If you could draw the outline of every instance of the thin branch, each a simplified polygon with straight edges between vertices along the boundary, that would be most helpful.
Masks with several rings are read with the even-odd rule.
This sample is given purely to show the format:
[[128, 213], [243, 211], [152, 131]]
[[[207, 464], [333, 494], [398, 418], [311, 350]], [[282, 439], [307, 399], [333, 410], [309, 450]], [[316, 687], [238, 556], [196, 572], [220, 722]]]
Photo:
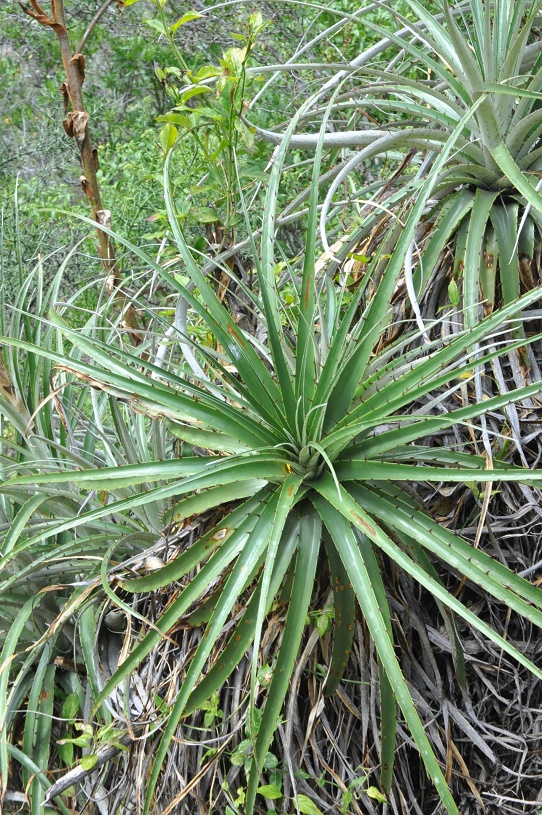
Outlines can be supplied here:
[[83, 53], [82, 52], [88, 38], [92, 32], [93, 29], [99, 21], [101, 17], [109, 7], [115, 0], [105, 0], [105, 1], [96, 13], [94, 17], [89, 24], [80, 42], [75, 50], [75, 54]]
[[[91, 769], [85, 770], [79, 764], [70, 770], [53, 784], [46, 792], [44, 804], [48, 803], [57, 796], [73, 785], [80, 782], [85, 778], [92, 774], [98, 769], [121, 752], [122, 748], [112, 745], [104, 745], [96, 750], [97, 760]], [[125, 747], [129, 747], [134, 741], [130, 734], [126, 733], [119, 737], [117, 741]]]

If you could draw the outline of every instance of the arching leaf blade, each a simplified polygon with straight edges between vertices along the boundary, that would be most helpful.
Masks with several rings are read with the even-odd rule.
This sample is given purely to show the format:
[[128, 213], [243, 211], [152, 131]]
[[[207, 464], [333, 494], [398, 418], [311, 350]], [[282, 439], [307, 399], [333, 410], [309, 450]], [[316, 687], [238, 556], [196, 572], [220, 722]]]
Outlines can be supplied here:
[[299, 535], [298, 550], [293, 583], [284, 632], [265, 706], [254, 746], [254, 755], [249, 776], [246, 807], [247, 815], [251, 815], [264, 759], [271, 741], [287, 690], [305, 626], [307, 613], [313, 589], [321, 537], [321, 525], [316, 513], [308, 511], [306, 505], [301, 505], [299, 512]]
[[[219, 658], [193, 690], [187, 702], [184, 715], [187, 716], [199, 709], [203, 703], [220, 687], [246, 654], [254, 639], [258, 608], [261, 594], [261, 583], [259, 582], [255, 589], [243, 615]], [[291, 562], [296, 550], [298, 538], [297, 520], [290, 518], [287, 522], [275, 563], [270, 584], [269, 596], [274, 597], [278, 591], [286, 573], [291, 566]]]
[[190, 664], [176, 700], [172, 708], [158, 748], [155, 754], [147, 783], [143, 812], [147, 815], [151, 810], [155, 788], [168, 750], [180, 720], [184, 714], [186, 705], [224, 624], [232, 608], [244, 587], [246, 578], [268, 546], [272, 531], [271, 525], [281, 501], [281, 492], [277, 489], [264, 508], [249, 537], [250, 544], [246, 543], [240, 551], [230, 575], [227, 579], [209, 623], [206, 627], [204, 635]]
[[351, 582], [331, 538], [326, 535], [324, 541], [329, 564], [334, 600], [334, 620], [332, 653], [324, 690], [325, 696], [329, 697], [334, 694], [343, 676], [350, 657], [354, 634], [355, 612], [355, 596]]
[[325, 501], [315, 498], [314, 500], [347, 570], [382, 665], [386, 673], [430, 777], [449, 815], [460, 815], [457, 807], [430, 744], [398, 663], [390, 636], [362, 556], [350, 525], [352, 523], [371, 538], [376, 534], [375, 525], [343, 490], [339, 499], [335, 485], [330, 489], [329, 481], [320, 478], [315, 487]]

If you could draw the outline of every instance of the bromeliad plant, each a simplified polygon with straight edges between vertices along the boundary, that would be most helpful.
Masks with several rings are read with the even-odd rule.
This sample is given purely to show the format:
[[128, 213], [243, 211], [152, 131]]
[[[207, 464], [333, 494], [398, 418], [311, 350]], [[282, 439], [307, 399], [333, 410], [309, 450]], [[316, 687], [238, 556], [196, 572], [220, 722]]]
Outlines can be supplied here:
[[[46, 282], [47, 259], [39, 258], [33, 270], [24, 267], [22, 247], [18, 245], [20, 291], [17, 303], [8, 306], [4, 300], [5, 280], [0, 287], [0, 334], [25, 341], [29, 352], [3, 343], [0, 366], [0, 435], [2, 439], [0, 513], [0, 593], [2, 600], [0, 628], [0, 803], [26, 792], [32, 813], [43, 812], [45, 795], [51, 784], [49, 771], [69, 770], [75, 752], [72, 743], [58, 744], [58, 735], [82, 737], [71, 731], [74, 721], [83, 718], [88, 690], [97, 695], [102, 677], [93, 656], [104, 630], [103, 616], [88, 604], [113, 551], [123, 561], [133, 556], [141, 565], [148, 561], [152, 545], [159, 540], [167, 503], [153, 502], [92, 520], [92, 510], [102, 509], [109, 499], [108, 493], [76, 489], [68, 483], [72, 470], [164, 459], [171, 446], [171, 434], [166, 425], [157, 422], [149, 435], [147, 416], [134, 416], [130, 407], [95, 389], [91, 394], [37, 351], [52, 350], [63, 356], [63, 338], [57, 327], [46, 318], [53, 307], [61, 318], [66, 309], [91, 335], [98, 330], [103, 341], [113, 343], [118, 334], [121, 316], [115, 318], [111, 300], [102, 304], [94, 289], [99, 282], [89, 283], [64, 301], [61, 292], [71, 288], [66, 279], [79, 243], [64, 257], [53, 280]], [[7, 484], [14, 473], [49, 473], [42, 484]], [[116, 500], [143, 493], [145, 485], [128, 483], [115, 493]], [[103, 706], [92, 721], [111, 729], [111, 713]], [[55, 805], [67, 815], [69, 809], [59, 797]], [[79, 351], [72, 347], [70, 357], [77, 358]], [[64, 731], [59, 731], [58, 720], [63, 720]], [[103, 323], [103, 307], [109, 317]], [[53, 476], [62, 473], [61, 483]], [[84, 517], [81, 526], [74, 519]]]
[[[445, 431], [522, 400], [540, 391], [539, 383], [441, 413], [438, 404], [470, 380], [474, 358], [480, 367], [525, 340], [505, 345], [500, 331], [541, 294], [534, 290], [446, 342], [422, 343], [418, 335], [406, 333], [393, 346], [381, 346], [379, 339], [390, 318], [390, 302], [420, 218], [447, 161], [474, 112], [464, 113], [421, 188], [374, 294], [368, 295], [374, 269], [382, 259], [376, 255], [349, 302], [344, 299], [344, 287], [316, 276], [318, 191], [325, 121], [317, 145], [302, 267], [298, 277], [291, 266], [297, 294], [295, 317], [287, 317], [277, 285], [275, 220], [279, 183], [290, 139], [302, 111], [293, 121], [275, 157], [268, 188], [259, 250], [252, 241], [258, 293], [246, 292], [268, 337], [265, 343], [242, 332], [207, 281], [178, 224], [168, 184], [169, 153], [165, 174], [166, 202], [175, 243], [198, 294], [190, 291], [137, 248], [125, 243], [170, 284], [216, 341], [216, 349], [194, 344], [186, 334], [179, 335], [180, 350], [192, 344], [189, 367], [159, 364], [97, 339], [95, 333], [71, 328], [52, 312], [55, 327], [77, 352], [70, 357], [15, 339], [9, 345], [39, 355], [74, 378], [130, 403], [137, 413], [164, 422], [195, 451], [184, 457], [8, 478], [4, 490], [71, 482], [75, 487], [113, 496], [129, 488], [132, 492], [61, 525], [68, 530], [119, 513], [124, 515], [172, 498], [177, 523], [216, 506], [228, 509], [217, 525], [154, 574], [120, 581], [125, 594], [154, 591], [191, 576], [94, 698], [94, 710], [105, 704], [172, 628], [189, 613], [213, 585], [212, 610], [199, 645], [186, 663], [179, 693], [164, 719], [162, 737], [148, 777], [144, 812], [150, 813], [163, 762], [180, 721], [212, 696], [252, 647], [252, 704], [256, 698], [260, 638], [264, 620], [280, 590], [289, 585], [287, 615], [252, 752], [245, 811], [252, 813], [264, 760], [275, 731], [303, 635], [317, 575], [325, 558], [334, 590], [336, 627], [325, 691], [332, 693], [341, 679], [351, 644], [356, 607], [364, 618], [378, 654], [381, 686], [381, 787], [387, 793], [392, 783], [397, 709], [402, 712], [431, 779], [449, 813], [459, 813], [396, 658], [390, 609], [380, 566], [388, 558], [429, 590], [437, 601], [455, 651], [458, 675], [462, 676], [461, 647], [453, 619], [457, 615], [542, 679], [542, 671], [445, 588], [434, 565], [443, 564], [536, 625], [542, 625], [542, 598], [539, 589], [457, 535], [436, 523], [416, 499], [415, 485], [446, 482], [540, 482], [542, 473], [513, 466], [500, 458], [499, 436], [493, 439], [493, 455], [479, 456], [442, 445]], [[236, 618], [220, 658], [209, 668], [209, 659], [240, 598], [249, 595], [243, 614]]]
[[[486, 315], [501, 299], [506, 305], [518, 297], [522, 286], [527, 289], [540, 282], [539, 271], [530, 266], [542, 228], [539, 175], [542, 164], [542, 46], [534, 31], [542, 4], [537, 0], [496, 0], [495, 4], [480, 0], [452, 7], [447, 0], [442, 0], [430, 6], [417, 0], [405, 0], [408, 16], [396, 9], [397, 4], [384, 5], [402, 28], [394, 34], [377, 25], [369, 15], [362, 22], [383, 39], [355, 59], [348, 68], [327, 82], [328, 90], [348, 81], [347, 89], [338, 95], [333, 107], [336, 118], [357, 108], [366, 111], [372, 122], [361, 131], [352, 128], [326, 135], [325, 145], [334, 148], [360, 148], [338, 172], [325, 197], [320, 222], [324, 245], [334, 198], [350, 174], [370, 161], [398, 160], [401, 169], [399, 183], [393, 175], [383, 194], [382, 185], [359, 189], [358, 199], [373, 199], [373, 222], [364, 230], [366, 235], [377, 232], [375, 224], [407, 198], [430, 170], [467, 110], [476, 102], [480, 103], [457, 137], [455, 149], [441, 168], [421, 229], [412, 247], [410, 296], [415, 310], [434, 272], [441, 272], [440, 279], [453, 277], [461, 289], [464, 326], [476, 325], [483, 300]], [[297, 148], [314, 149], [317, 134], [295, 135], [294, 143]], [[374, 56], [390, 54], [393, 71], [379, 65]], [[280, 141], [278, 134], [261, 131], [266, 139]], [[365, 241], [364, 255], [371, 255], [371, 241]], [[454, 245], [452, 260], [447, 249], [452, 240]], [[317, 110], [305, 118], [313, 124]], [[410, 165], [410, 176], [403, 174]]]
[[[51, 768], [68, 770], [75, 754], [72, 745], [57, 746], [58, 718], [64, 719], [65, 735], [70, 735], [71, 720], [83, 719], [87, 686], [99, 693], [100, 679], [93, 652], [101, 621], [92, 607], [85, 607], [114, 539], [116, 556], [124, 559], [141, 554], [144, 562], [150, 546], [159, 538], [165, 505], [155, 504], [137, 507], [129, 514], [87, 517], [104, 506], [107, 496], [73, 488], [68, 482], [70, 471], [93, 467], [114, 466], [163, 457], [171, 439], [167, 427], [158, 425], [150, 438], [146, 438], [146, 416], [134, 417], [130, 409], [97, 390], [91, 394], [63, 374], [40, 350], [53, 349], [61, 356], [63, 337], [47, 319], [50, 308], [75, 310], [80, 322], [82, 307], [98, 300], [84, 287], [60, 306], [61, 290], [78, 244], [63, 260], [54, 279], [46, 285], [42, 258], [27, 272], [21, 262], [19, 301], [11, 311], [1, 299], [2, 334], [25, 341], [29, 353], [4, 344], [0, 369], [0, 435], [2, 439], [0, 513], [0, 591], [2, 610], [0, 617], [0, 793], [0, 801], [8, 800], [18, 781], [28, 797], [31, 813], [44, 812], [44, 799], [51, 782], [47, 774]], [[38, 472], [49, 474], [40, 485], [8, 484], [11, 475]], [[117, 499], [141, 494], [141, 485], [128, 486], [115, 494]], [[108, 727], [111, 716], [104, 706], [95, 720]], [[97, 312], [86, 324], [91, 333], [99, 319]], [[57, 798], [58, 809], [67, 815], [69, 808]], [[81, 527], [73, 522], [79, 515], [87, 516]], [[111, 337], [116, 336], [116, 326], [110, 325]]]
[[[433, 192], [436, 201], [428, 219], [436, 224], [413, 279], [418, 294], [422, 293], [450, 238], [455, 234], [454, 270], [456, 279], [462, 278], [464, 325], [471, 326], [478, 321], [478, 303], [483, 300], [486, 313], [490, 313], [496, 301], [495, 280], [498, 271], [503, 303], [512, 302], [520, 293], [520, 258], [533, 258], [535, 240], [542, 223], [538, 178], [541, 158], [542, 115], [541, 109], [542, 57], [539, 41], [530, 42], [541, 3], [500, 0], [494, 4], [477, 1], [454, 17], [447, 0], [442, 3], [444, 20], [441, 25], [418, 0], [408, 0], [408, 5], [417, 19], [413, 24], [396, 11], [396, 17], [408, 30], [407, 36], [390, 38], [414, 60], [417, 72], [428, 76], [425, 80], [409, 78], [407, 70], [397, 72], [397, 78], [366, 70], [374, 77], [379, 108], [384, 112], [401, 111], [405, 121], [395, 120], [391, 128], [427, 130], [425, 148], [436, 156], [464, 113], [478, 98], [482, 102], [457, 141], [456, 150], [444, 166]], [[524, 285], [534, 285], [524, 268]], [[424, 136], [416, 146], [423, 149]]]

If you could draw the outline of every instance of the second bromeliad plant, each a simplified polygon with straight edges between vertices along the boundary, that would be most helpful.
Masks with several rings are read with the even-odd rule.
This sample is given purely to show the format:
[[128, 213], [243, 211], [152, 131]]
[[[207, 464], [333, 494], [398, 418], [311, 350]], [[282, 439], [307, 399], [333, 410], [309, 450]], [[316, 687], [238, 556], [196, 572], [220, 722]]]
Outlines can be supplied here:
[[[252, 647], [252, 692], [254, 705], [262, 624], [280, 591], [289, 587], [286, 619], [258, 729], [254, 734], [245, 811], [252, 813], [264, 760], [275, 731], [301, 643], [317, 574], [326, 560], [334, 593], [336, 626], [325, 691], [332, 694], [342, 677], [352, 641], [353, 624], [358, 607], [375, 645], [379, 663], [381, 695], [381, 788], [387, 794], [392, 782], [398, 705], [405, 719], [431, 779], [448, 813], [459, 813], [396, 657], [391, 613], [381, 572], [382, 559], [389, 559], [429, 590], [438, 604], [454, 651], [458, 676], [463, 672], [461, 647], [454, 619], [461, 618], [542, 679], [542, 671], [445, 588], [434, 564], [472, 582], [517, 614], [542, 627], [542, 598], [539, 589], [437, 522], [423, 508], [412, 487], [429, 483], [541, 482], [542, 471], [529, 471], [500, 460], [499, 437], [491, 439], [491, 455], [478, 456], [442, 445], [445, 431], [534, 396], [542, 386], [537, 382], [441, 413], [437, 407], [450, 393], [476, 379], [478, 370], [538, 337], [505, 341], [505, 330], [521, 327], [520, 312], [540, 298], [539, 290], [514, 298], [482, 321], [465, 319], [467, 328], [445, 341], [422, 341], [423, 334], [407, 331], [387, 348], [378, 342], [390, 319], [390, 303], [431, 196], [444, 190], [454, 172], [451, 160], [460, 150], [483, 158], [485, 146], [469, 148], [465, 135], [492, 102], [484, 85], [461, 108], [439, 90], [453, 114], [445, 117], [449, 127], [426, 177], [413, 183], [414, 205], [404, 210], [405, 224], [389, 257], [377, 248], [351, 299], [345, 298], [345, 287], [318, 277], [317, 231], [320, 171], [329, 107], [317, 138], [302, 268], [296, 279], [295, 317], [285, 306], [276, 278], [276, 218], [279, 183], [292, 136], [309, 103], [294, 118], [276, 154], [268, 185], [260, 245], [251, 244], [258, 292], [245, 292], [268, 339], [263, 343], [242, 332], [209, 283], [179, 227], [168, 184], [169, 152], [165, 175], [166, 201], [173, 237], [197, 294], [189, 290], [136, 247], [129, 246], [182, 297], [216, 342], [216, 351], [181, 336], [198, 357], [200, 375], [173, 366], [161, 367], [58, 322], [58, 329], [90, 362], [84, 362], [13, 339], [11, 344], [44, 356], [74, 377], [130, 402], [138, 412], [170, 421], [176, 435], [200, 450], [197, 455], [121, 467], [70, 471], [68, 480], [80, 489], [106, 490], [109, 494], [142, 483], [153, 487], [89, 512], [88, 521], [168, 498], [174, 499], [177, 520], [214, 507], [228, 508], [218, 525], [156, 574], [121, 581], [123, 592], [149, 592], [193, 575], [93, 700], [94, 711], [134, 672], [160, 640], [215, 585], [213, 609], [198, 647], [187, 662], [179, 695], [164, 717], [162, 739], [148, 778], [144, 812], [150, 812], [164, 760], [181, 719], [212, 695]], [[536, 209], [540, 202], [532, 184], [504, 152], [488, 144], [488, 160], [505, 172], [511, 197], [517, 188]], [[63, 472], [45, 476], [27, 475], [9, 479], [10, 487], [67, 481]], [[235, 620], [220, 659], [209, 668], [209, 658], [235, 610]], [[480, 185], [478, 176], [463, 169], [453, 183]], [[473, 192], [461, 218], [478, 211], [478, 192]], [[435, 257], [431, 241], [419, 260]], [[425, 15], [423, 23], [434, 38], [438, 32]], [[376, 268], [380, 273], [378, 286], [371, 292]], [[238, 615], [238, 598], [244, 598], [244, 613]], [[472, 294], [475, 303], [479, 295], [477, 279]]]

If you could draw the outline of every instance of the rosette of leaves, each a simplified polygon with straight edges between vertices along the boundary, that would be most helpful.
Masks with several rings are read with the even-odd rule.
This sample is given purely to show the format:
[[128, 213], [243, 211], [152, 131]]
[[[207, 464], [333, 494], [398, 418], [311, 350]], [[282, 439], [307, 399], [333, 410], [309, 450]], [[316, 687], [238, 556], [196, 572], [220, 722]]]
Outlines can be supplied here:
[[[391, 615], [380, 565], [387, 558], [434, 594], [454, 648], [458, 675], [462, 676], [462, 653], [454, 622], [455, 614], [541, 678], [542, 671], [444, 587], [435, 564], [444, 565], [536, 625], [542, 625], [542, 598], [539, 589], [478, 548], [435, 522], [416, 499], [416, 485], [467, 482], [541, 482], [542, 474], [501, 461], [498, 436], [491, 459], [441, 445], [445, 431], [539, 392], [540, 382], [443, 412], [416, 409], [431, 394], [438, 401], [472, 378], [474, 347], [478, 366], [491, 361], [519, 343], [502, 343], [499, 331], [540, 295], [532, 291], [445, 342], [425, 343], [410, 333], [389, 347], [378, 342], [390, 318], [390, 304], [412, 240], [435, 184], [473, 112], [467, 110], [436, 160], [412, 208], [372, 297], [367, 295], [379, 257], [374, 258], [351, 299], [344, 298], [344, 286], [316, 275], [318, 190], [326, 121], [322, 127], [316, 152], [302, 265], [297, 276], [292, 265], [296, 309], [285, 309], [277, 283], [275, 218], [282, 169], [299, 111], [274, 158], [263, 215], [261, 243], [252, 245], [258, 287], [256, 293], [247, 290], [266, 342], [244, 333], [218, 298], [180, 230], [168, 184], [169, 154], [165, 174], [166, 203], [174, 239], [197, 293], [191, 292], [138, 248], [124, 242], [177, 291], [216, 342], [212, 348], [180, 335], [179, 346], [193, 345], [201, 373], [187, 373], [187, 366], [161, 366], [70, 326], [52, 313], [58, 331], [78, 352], [72, 358], [13, 339], [9, 345], [36, 353], [80, 380], [130, 403], [137, 412], [165, 423], [196, 452], [184, 457], [10, 478], [6, 487], [65, 483], [110, 494], [145, 483], [145, 489], [78, 515], [73, 526], [173, 499], [176, 522], [219, 506], [225, 511], [219, 523], [165, 567], [150, 575], [120, 581], [124, 593], [153, 592], [189, 577], [94, 699], [94, 711], [127, 680], [162, 638], [213, 588], [211, 611], [200, 644], [183, 667], [184, 681], [162, 724], [161, 740], [148, 775], [144, 812], [152, 811], [154, 794], [169, 745], [183, 717], [202, 707], [252, 648], [252, 705], [256, 704], [261, 628], [276, 596], [287, 594], [287, 615], [252, 745], [245, 811], [252, 813], [265, 757], [274, 734], [302, 640], [316, 580], [325, 560], [335, 594], [334, 644], [325, 688], [331, 694], [342, 678], [356, 614], [362, 614], [378, 655], [381, 689], [381, 789], [391, 790], [398, 705], [446, 810], [457, 815], [457, 806], [429, 741], [396, 656]], [[208, 668], [209, 658], [230, 617], [233, 624], [220, 659]], [[241, 596], [250, 595], [241, 618], [231, 617]]]
[[[86, 518], [79, 527], [74, 520], [104, 506], [105, 495], [69, 485], [71, 470], [118, 465], [160, 457], [171, 438], [166, 426], [157, 426], [148, 441], [145, 437], [146, 416], [134, 417], [129, 407], [96, 390], [91, 396], [36, 349], [56, 351], [56, 360], [62, 355], [63, 339], [57, 328], [45, 319], [49, 310], [60, 302], [66, 272], [80, 244], [65, 256], [54, 279], [45, 285], [42, 259], [27, 273], [21, 265], [19, 300], [14, 308], [1, 301], [2, 335], [26, 342], [27, 352], [3, 343], [0, 367], [0, 435], [2, 439], [0, 514], [0, 666], [0, 799], [19, 784], [27, 793], [32, 814], [42, 812], [47, 789], [51, 786], [48, 770], [68, 769], [74, 759], [73, 744], [54, 745], [59, 732], [54, 722], [61, 716], [65, 734], [71, 733], [74, 721], [83, 716], [87, 684], [99, 692], [99, 677], [94, 660], [94, 645], [100, 630], [100, 614], [85, 605], [92, 586], [101, 585], [100, 569], [114, 540], [116, 555], [124, 559], [145, 553], [160, 534], [163, 509], [159, 504], [143, 506], [130, 513]], [[13, 474], [47, 473], [41, 484], [9, 484]], [[84, 287], [59, 310], [81, 305], [88, 293]], [[127, 485], [115, 498], [137, 494], [143, 487]], [[107, 726], [112, 718], [104, 706], [95, 719]], [[99, 314], [91, 317], [86, 330], [93, 332]], [[58, 808], [67, 815], [69, 808], [58, 798]], [[74, 347], [70, 354], [76, 358], [80, 352]]]
[[[453, 275], [462, 282], [464, 324], [470, 326], [478, 321], [478, 302], [484, 301], [485, 314], [491, 312], [499, 293], [505, 305], [519, 296], [521, 283], [520, 262], [533, 259], [542, 224], [538, 178], [542, 159], [542, 112], [540, 108], [542, 80], [542, 50], [532, 31], [537, 21], [540, 3], [499, 1], [493, 4], [478, 0], [454, 17], [447, 0], [442, 5], [444, 20], [441, 25], [418, 0], [408, 0], [408, 6], [417, 19], [414, 24], [395, 11], [396, 18], [410, 31], [406, 37], [389, 37], [408, 54], [406, 64], [415, 65], [417, 79], [408, 77], [408, 68], [392, 77], [369, 71], [376, 79], [379, 109], [386, 112], [399, 111], [403, 116], [395, 118], [391, 127], [433, 130], [426, 143], [427, 150], [438, 156], [438, 142], [444, 143], [464, 113], [478, 99], [481, 103], [461, 134], [454, 151], [445, 164], [433, 191], [435, 202], [426, 218], [433, 226], [423, 255], [416, 264], [415, 281], [417, 293], [423, 292], [449, 241], [454, 236]], [[535, 285], [527, 263], [523, 263], [524, 285], [528, 288]], [[495, 288], [497, 274], [501, 288]]]
[[395, 101], [416, 125], [423, 122], [444, 133], [451, 130], [463, 110], [476, 98], [485, 97], [463, 136], [462, 146], [444, 169], [434, 192], [438, 201], [431, 214], [436, 224], [422, 265], [418, 269], [418, 291], [423, 290], [451, 235], [455, 233], [454, 278], [462, 278], [464, 318], [468, 326], [477, 320], [476, 306], [480, 299], [484, 299], [486, 312], [493, 308], [496, 296], [495, 281], [498, 273], [502, 299], [505, 304], [518, 297], [522, 281], [527, 289], [534, 284], [529, 262], [535, 255], [535, 246], [541, 235], [541, 199], [538, 193], [541, 156], [542, 117], [540, 107], [542, 81], [540, 44], [537, 40], [529, 44], [540, 7], [539, 3], [474, 3], [468, 20], [462, 15], [457, 21], [452, 17], [448, 4], [444, 3], [445, 27], [435, 23], [420, 3], [412, 2], [410, 6], [426, 29], [421, 38], [428, 50], [408, 46], [418, 65], [430, 69], [436, 80], [425, 84], [401, 82]]
[[[424, 179], [467, 110], [479, 103], [457, 138], [455, 148], [442, 166], [413, 248], [411, 299], [422, 298], [435, 271], [452, 283], [451, 301], [459, 301], [458, 285], [461, 292], [464, 325], [471, 326], [478, 322], [481, 301], [489, 314], [497, 301], [507, 304], [540, 281], [539, 264], [532, 263], [542, 231], [542, 201], [539, 178], [542, 161], [542, 45], [538, 37], [540, 2], [497, 0], [494, 4], [480, 0], [452, 7], [447, 0], [429, 6], [416, 0], [406, 0], [408, 16], [390, 4], [385, 6], [400, 27], [396, 34], [378, 25], [370, 15], [363, 18], [365, 25], [383, 38], [325, 84], [329, 89], [348, 83], [333, 105], [336, 119], [347, 111], [364, 110], [373, 123], [360, 130], [351, 127], [341, 132], [340, 123], [324, 139], [329, 148], [358, 148], [336, 175], [322, 208], [321, 227], [324, 238], [334, 197], [352, 171], [363, 170], [371, 161], [398, 161], [400, 170], [383, 185], [362, 188], [356, 197], [372, 199], [373, 221], [361, 237], [376, 233], [376, 222], [384, 217], [382, 232], [389, 230], [389, 211], [398, 213], [397, 202], [404, 203]], [[314, 133], [298, 133], [291, 146], [313, 150], [319, 137]], [[388, 54], [394, 70], [382, 66], [374, 57]], [[260, 131], [269, 140], [280, 141], [279, 134]], [[371, 255], [374, 243], [365, 241], [364, 255]], [[306, 115], [304, 128], [316, 118], [314, 110]], [[425, 313], [434, 316], [434, 308], [427, 307]]]

